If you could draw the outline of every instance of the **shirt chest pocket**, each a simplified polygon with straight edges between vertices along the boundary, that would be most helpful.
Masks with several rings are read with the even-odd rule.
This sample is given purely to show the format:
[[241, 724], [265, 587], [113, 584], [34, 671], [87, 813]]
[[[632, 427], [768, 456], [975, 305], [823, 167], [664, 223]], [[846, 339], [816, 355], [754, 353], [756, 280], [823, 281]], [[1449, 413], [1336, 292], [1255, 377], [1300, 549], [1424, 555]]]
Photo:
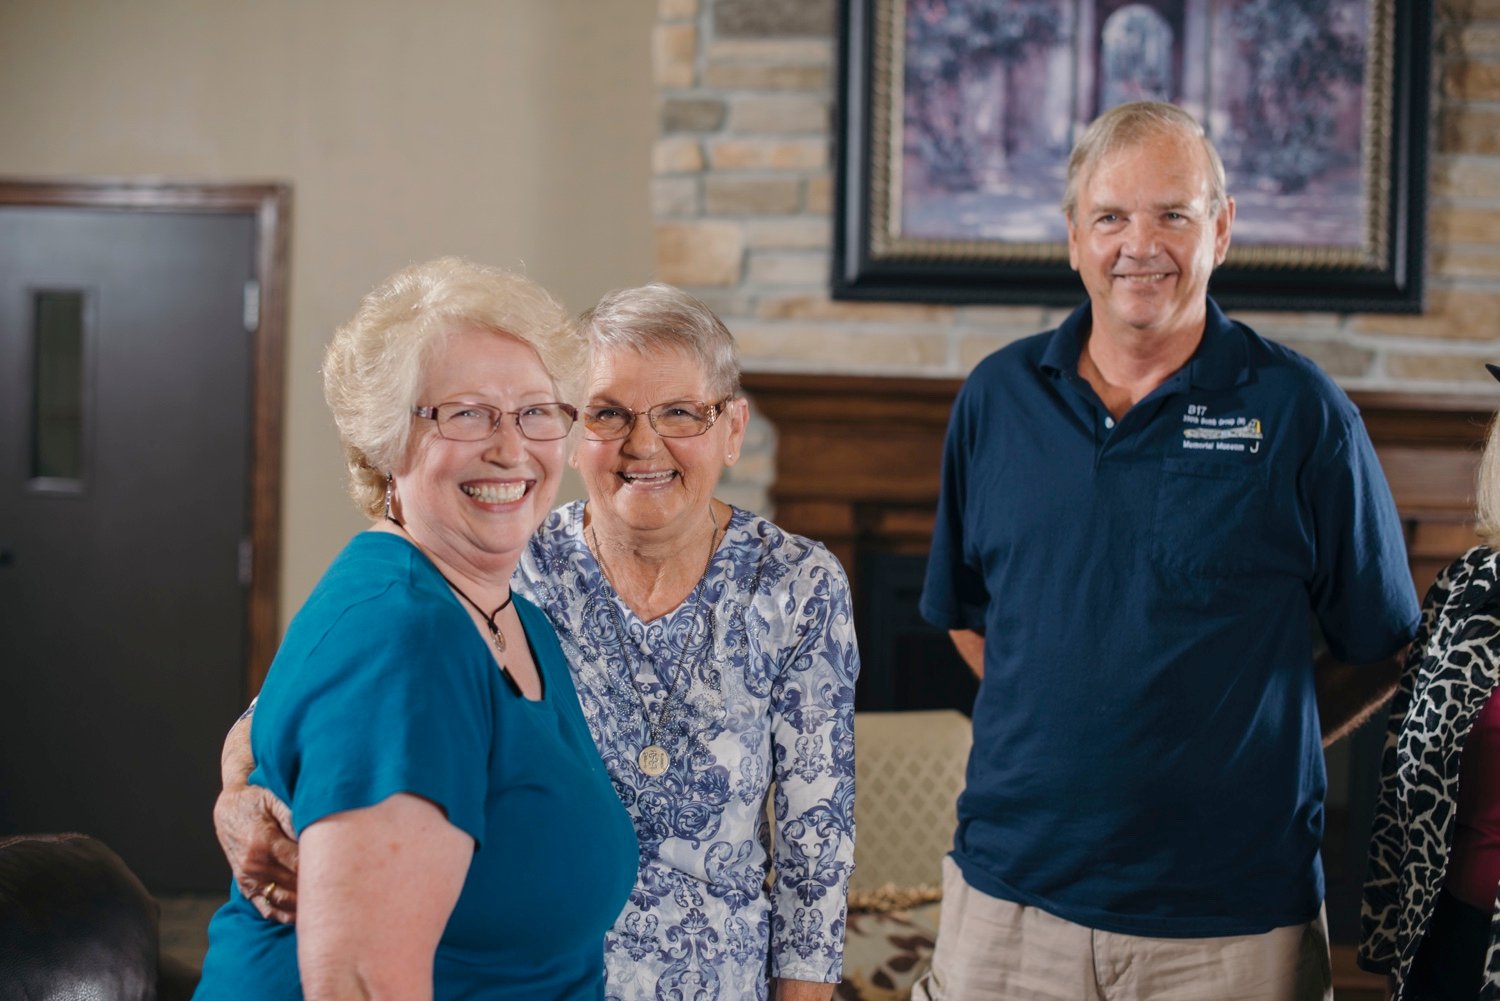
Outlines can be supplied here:
[[1163, 461], [1153, 529], [1152, 552], [1154, 561], [1165, 568], [1207, 577], [1227, 577], [1276, 571], [1277, 565], [1265, 468], [1262, 464], [1188, 457], [1168, 457]]

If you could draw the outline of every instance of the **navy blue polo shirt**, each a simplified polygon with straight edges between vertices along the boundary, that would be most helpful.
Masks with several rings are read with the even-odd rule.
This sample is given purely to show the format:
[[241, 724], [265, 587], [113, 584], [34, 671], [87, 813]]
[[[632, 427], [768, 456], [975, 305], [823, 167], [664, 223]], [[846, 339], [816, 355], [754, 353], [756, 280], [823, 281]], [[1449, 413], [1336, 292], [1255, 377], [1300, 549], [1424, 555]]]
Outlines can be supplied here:
[[1056, 330], [1009, 345], [978, 364], [955, 401], [945, 448], [942, 489], [921, 612], [940, 629], [975, 629], [985, 634], [984, 675], [974, 710], [974, 740], [953, 854], [969, 885], [992, 896], [1030, 904], [1084, 926], [1136, 935], [1194, 937], [1257, 933], [1313, 919], [1322, 903], [1321, 841], [1325, 779], [1312, 672], [1315, 621], [1335, 658], [1355, 665], [1384, 659], [1412, 638], [1419, 614], [1393, 500], [1355, 406], [1312, 362], [1227, 319], [1210, 300], [1204, 338], [1192, 359], [1116, 422], [1076, 368], [1091, 309], [1081, 306]]

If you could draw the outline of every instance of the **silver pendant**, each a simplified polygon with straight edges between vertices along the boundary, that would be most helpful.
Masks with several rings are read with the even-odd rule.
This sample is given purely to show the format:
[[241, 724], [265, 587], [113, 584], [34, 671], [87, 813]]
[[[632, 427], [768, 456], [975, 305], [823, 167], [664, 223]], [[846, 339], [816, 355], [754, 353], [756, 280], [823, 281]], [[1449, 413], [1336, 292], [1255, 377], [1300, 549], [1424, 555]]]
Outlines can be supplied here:
[[667, 770], [669, 763], [669, 757], [666, 751], [658, 745], [652, 744], [642, 749], [638, 756], [638, 764], [640, 769], [645, 775], [653, 777], [659, 776]]

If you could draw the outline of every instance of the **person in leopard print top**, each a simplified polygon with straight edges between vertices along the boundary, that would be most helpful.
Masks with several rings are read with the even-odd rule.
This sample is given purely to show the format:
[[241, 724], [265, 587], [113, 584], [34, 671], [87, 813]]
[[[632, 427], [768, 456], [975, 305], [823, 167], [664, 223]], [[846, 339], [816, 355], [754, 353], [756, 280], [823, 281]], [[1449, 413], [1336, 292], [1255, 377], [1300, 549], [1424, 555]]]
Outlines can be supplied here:
[[[1361, 967], [1390, 977], [1393, 1001], [1500, 1000], [1500, 730], [1500, 525], [1500, 421], [1494, 421], [1477, 474], [1478, 534], [1483, 541], [1440, 573], [1424, 601], [1422, 619], [1393, 702], [1382, 763], [1382, 779], [1372, 836], [1362, 911]], [[1500, 367], [1486, 366], [1500, 380]]]

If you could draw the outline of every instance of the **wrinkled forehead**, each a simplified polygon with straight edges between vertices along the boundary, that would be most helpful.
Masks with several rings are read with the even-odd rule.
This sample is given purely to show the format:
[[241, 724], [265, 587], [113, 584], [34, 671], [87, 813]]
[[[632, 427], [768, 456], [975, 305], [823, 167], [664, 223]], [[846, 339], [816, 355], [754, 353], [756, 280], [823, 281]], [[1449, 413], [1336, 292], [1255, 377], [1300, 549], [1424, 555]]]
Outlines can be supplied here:
[[1112, 190], [1116, 196], [1124, 192], [1120, 189], [1168, 186], [1181, 190], [1184, 197], [1210, 199], [1214, 190], [1214, 171], [1204, 144], [1196, 137], [1175, 131], [1156, 131], [1114, 144], [1100, 153], [1082, 174], [1079, 190], [1082, 197], [1093, 198]]
[[627, 398], [648, 397], [653, 404], [668, 399], [701, 399], [710, 393], [709, 376], [698, 356], [684, 347], [670, 344], [657, 344], [641, 346], [595, 344], [590, 352], [583, 379], [584, 392], [592, 395], [605, 394], [619, 401]]

